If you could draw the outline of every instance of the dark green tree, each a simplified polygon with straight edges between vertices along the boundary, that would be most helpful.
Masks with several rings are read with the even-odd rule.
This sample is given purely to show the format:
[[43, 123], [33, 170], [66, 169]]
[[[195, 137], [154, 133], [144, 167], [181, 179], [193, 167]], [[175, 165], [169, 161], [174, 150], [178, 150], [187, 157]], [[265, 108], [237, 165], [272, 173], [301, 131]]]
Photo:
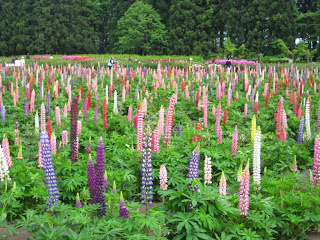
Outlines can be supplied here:
[[117, 29], [116, 33], [118, 37], [118, 41], [115, 45], [114, 51], [121, 53], [127, 53], [144, 55], [147, 54], [163, 54], [166, 52], [167, 48], [166, 32], [165, 27], [161, 22], [161, 18], [159, 14], [152, 8], [152, 6], [141, 1], [138, 1], [131, 5], [122, 18], [120, 18], [117, 24]]

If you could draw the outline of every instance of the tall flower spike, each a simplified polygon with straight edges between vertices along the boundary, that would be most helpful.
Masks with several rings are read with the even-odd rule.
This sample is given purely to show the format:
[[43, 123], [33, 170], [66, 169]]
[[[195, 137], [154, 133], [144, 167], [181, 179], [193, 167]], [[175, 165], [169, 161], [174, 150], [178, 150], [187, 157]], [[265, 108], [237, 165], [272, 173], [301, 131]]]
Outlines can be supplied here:
[[280, 139], [281, 130], [282, 114], [283, 109], [282, 106], [282, 101], [280, 101], [277, 108], [276, 119], [276, 138], [279, 139]]
[[88, 184], [91, 201], [91, 204], [95, 204], [96, 203], [95, 198], [96, 180], [96, 176], [95, 171], [94, 164], [92, 160], [91, 155], [89, 155], [87, 167], [87, 172]]
[[320, 135], [319, 133], [316, 137], [314, 145], [314, 149], [313, 166], [313, 183], [317, 185], [320, 183]]
[[304, 143], [303, 142], [304, 125], [304, 116], [302, 116], [300, 120], [299, 128], [298, 133], [297, 143], [300, 144]]
[[56, 139], [55, 132], [53, 132], [50, 140], [51, 152], [54, 156], [55, 153], [56, 155], [57, 149]]
[[42, 157], [41, 142], [39, 142], [38, 147], [38, 166], [36, 167], [40, 168], [43, 168], [44, 167]]
[[167, 112], [166, 119], [165, 128], [165, 132], [164, 143], [167, 143], [168, 148], [170, 145], [172, 131], [174, 120], [174, 110], [175, 104], [177, 100], [177, 96], [174, 94], [170, 99], [170, 100]]
[[61, 115], [60, 108], [58, 107], [56, 107], [55, 110], [56, 124], [58, 129], [62, 128], [61, 127]]
[[40, 128], [41, 132], [42, 132], [46, 131], [46, 127], [45, 112], [45, 107], [43, 102], [41, 105], [41, 113], [40, 117], [41, 121], [41, 130]]
[[237, 126], [236, 126], [233, 134], [232, 141], [231, 153], [232, 157], [235, 157], [237, 152], [238, 138], [238, 133]]
[[160, 136], [164, 135], [164, 109], [162, 105], [159, 112], [159, 119], [158, 124], [159, 132]]
[[[261, 133], [260, 128], [258, 125], [255, 135], [254, 143], [253, 156], [253, 180], [255, 185], [259, 186], [261, 183], [261, 161], [260, 157], [261, 153]], [[260, 189], [260, 187], [256, 188], [259, 189]]]
[[227, 186], [226, 180], [225, 178], [224, 171], [222, 171], [222, 173], [219, 183], [219, 194], [222, 196], [226, 196]]
[[168, 182], [167, 175], [167, 171], [165, 165], [161, 165], [160, 168], [159, 175], [160, 185], [160, 189], [163, 190], [167, 190], [168, 187], [167, 182]]
[[5, 134], [2, 141], [2, 144], [3, 152], [7, 161], [8, 167], [14, 166], [13, 165], [12, 160], [10, 154], [9, 142], [7, 137], [6, 136]]
[[105, 196], [103, 195], [104, 191], [104, 170], [105, 172], [104, 164], [105, 160], [104, 153], [104, 145], [102, 139], [101, 137], [97, 146], [97, 155], [96, 162], [97, 160], [96, 167], [96, 186], [95, 191], [96, 203], [101, 204], [102, 208], [102, 210], [99, 210], [99, 215], [105, 215], [106, 213], [106, 207]]
[[150, 130], [146, 130], [148, 131], [144, 134], [143, 142], [141, 168], [141, 176], [142, 174], [141, 183], [141, 195], [142, 193], [141, 199], [142, 203], [149, 204], [147, 205], [152, 205], [153, 203], [153, 176], [152, 155], [152, 143], [151, 134]]
[[212, 170], [211, 157], [205, 156], [204, 167], [204, 184], [212, 184], [212, 180], [211, 182], [212, 176]]
[[3, 104], [1, 107], [1, 118], [2, 122], [5, 122], [6, 116], [6, 112], [5, 107]]
[[306, 140], [309, 141], [311, 140], [311, 134], [310, 121], [311, 107], [311, 103], [310, 96], [307, 100], [306, 104], [305, 113], [305, 117], [306, 133]]
[[116, 183], [116, 181], [113, 181], [113, 185], [112, 192], [115, 193], [117, 192]]
[[37, 132], [38, 134], [39, 130], [39, 118], [38, 111], [36, 111], [35, 118], [35, 132]]
[[316, 131], [320, 131], [320, 102], [319, 100], [318, 109], [317, 116]]
[[[191, 179], [195, 179], [199, 177], [199, 170], [200, 152], [200, 145], [198, 144], [196, 148], [193, 151], [190, 156], [189, 161], [188, 178]], [[193, 189], [191, 185], [189, 185], [189, 189], [193, 191], [197, 190], [198, 188], [197, 184]]]
[[137, 143], [136, 147], [137, 151], [141, 151], [142, 150], [143, 134], [144, 119], [144, 115], [142, 110], [140, 109], [138, 110], [137, 123]]
[[113, 112], [116, 114], [118, 114], [117, 101], [117, 92], [115, 89], [114, 94], [114, 103]]
[[256, 130], [256, 119], [255, 115], [253, 115], [251, 129], [251, 141], [254, 142]]
[[6, 178], [9, 180], [10, 180], [9, 171], [9, 169], [5, 155], [4, 155], [2, 147], [0, 145], [0, 181], [4, 181], [5, 177]]
[[62, 133], [62, 145], [65, 146], [68, 144], [68, 131], [64, 130]]
[[249, 199], [250, 181], [249, 162], [249, 160], [246, 166], [246, 167], [242, 173], [240, 182], [239, 195], [239, 205], [240, 215], [247, 216], [249, 209]]
[[71, 145], [70, 149], [71, 155], [71, 161], [73, 162], [77, 162], [78, 160], [78, 155], [76, 147], [77, 143], [76, 144], [77, 138], [77, 128], [78, 110], [78, 96], [77, 96], [73, 99], [71, 109], [71, 114], [70, 123], [71, 121], [70, 128], [70, 141]]
[[42, 131], [40, 137], [41, 141], [41, 145], [42, 157], [44, 168], [43, 168], [45, 173], [47, 189], [48, 189], [49, 198], [47, 204], [46, 211], [49, 211], [52, 206], [57, 204], [57, 203], [59, 199], [59, 192], [57, 187], [57, 183], [54, 169], [53, 167], [51, 154], [48, 135], [46, 131]]
[[121, 190], [120, 195], [119, 210], [119, 217], [125, 218], [129, 218], [128, 210], [127, 210], [124, 200], [123, 195]]
[[103, 102], [103, 128], [104, 130], [107, 129], [107, 99], [105, 98]]

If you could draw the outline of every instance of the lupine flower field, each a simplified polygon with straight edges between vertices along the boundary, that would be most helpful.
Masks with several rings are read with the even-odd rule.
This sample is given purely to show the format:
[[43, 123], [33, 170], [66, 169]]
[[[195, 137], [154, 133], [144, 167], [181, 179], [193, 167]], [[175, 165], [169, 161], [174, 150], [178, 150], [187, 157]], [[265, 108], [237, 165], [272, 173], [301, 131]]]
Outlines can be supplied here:
[[320, 223], [320, 79], [318, 67], [305, 67], [261, 66], [257, 63], [245, 60], [234, 62], [231, 70], [225, 68], [221, 59], [222, 65], [191, 65], [184, 67], [174, 67], [163, 62], [153, 69], [139, 65], [132, 67], [117, 65], [110, 70], [106, 64], [89, 65], [77, 61], [59, 65], [31, 62], [20, 68], [0, 66], [0, 103], [1, 123], [0, 166], [0, 224], [13, 234], [16, 228], [22, 228], [36, 239], [287, 239], [307, 239], [307, 232], [318, 231]]

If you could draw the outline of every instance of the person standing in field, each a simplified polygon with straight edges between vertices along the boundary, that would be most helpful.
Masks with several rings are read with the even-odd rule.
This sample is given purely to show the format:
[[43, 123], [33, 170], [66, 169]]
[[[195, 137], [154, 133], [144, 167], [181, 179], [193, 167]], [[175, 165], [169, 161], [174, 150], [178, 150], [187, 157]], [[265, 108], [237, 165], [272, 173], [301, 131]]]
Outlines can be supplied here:
[[108, 64], [109, 70], [111, 70], [112, 66], [115, 64], [114, 59], [114, 57], [112, 56], [109, 61]]

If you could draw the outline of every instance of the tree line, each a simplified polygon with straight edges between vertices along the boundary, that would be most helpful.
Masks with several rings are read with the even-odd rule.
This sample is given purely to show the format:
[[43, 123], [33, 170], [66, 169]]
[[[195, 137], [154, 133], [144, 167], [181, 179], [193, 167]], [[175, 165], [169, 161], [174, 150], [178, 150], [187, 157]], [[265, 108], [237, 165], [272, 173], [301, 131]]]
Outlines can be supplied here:
[[271, 55], [294, 53], [298, 49], [296, 45], [296, 39], [302, 40], [304, 50], [309, 51], [311, 56], [320, 56], [320, 0], [137, 0], [8, 0], [0, 0], [0, 55], [37, 54], [117, 53], [138, 54], [144, 55], [151, 54], [199, 55], [207, 57], [229, 53], [241, 55], [254, 55], [258, 54]]

